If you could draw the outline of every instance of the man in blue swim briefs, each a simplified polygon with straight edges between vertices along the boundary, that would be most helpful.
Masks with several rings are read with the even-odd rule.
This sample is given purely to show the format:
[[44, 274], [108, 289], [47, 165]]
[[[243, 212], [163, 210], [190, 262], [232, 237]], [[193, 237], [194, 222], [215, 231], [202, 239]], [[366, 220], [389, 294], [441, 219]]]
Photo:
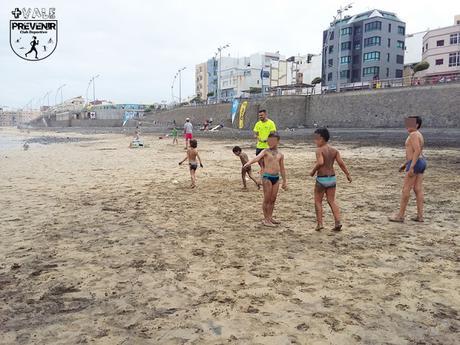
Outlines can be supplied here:
[[328, 144], [330, 136], [329, 132], [327, 128], [321, 128], [314, 131], [314, 141], [317, 147], [316, 154], [316, 163], [311, 172], [310, 176], [317, 174], [314, 190], [314, 198], [317, 224], [316, 231], [319, 231], [323, 229], [323, 212], [322, 203], [325, 193], [326, 195], [327, 201], [331, 208], [335, 221], [335, 225], [332, 231], [341, 231], [342, 227], [339, 208], [335, 200], [336, 182], [335, 172], [333, 166], [336, 160], [339, 166], [345, 174], [350, 183], [352, 180], [350, 174], [340, 155], [339, 151]]
[[399, 213], [389, 217], [389, 220], [393, 222], [404, 222], [405, 213], [409, 199], [411, 190], [413, 189], [416, 197], [417, 211], [417, 216], [410, 219], [419, 223], [424, 221], [423, 206], [424, 202], [423, 179], [423, 175], [427, 165], [426, 159], [423, 154], [424, 140], [423, 136], [419, 130], [422, 123], [421, 117], [417, 116], [411, 116], [405, 119], [405, 126], [409, 134], [405, 142], [406, 156], [406, 161], [399, 169], [400, 172], [405, 171], [404, 181], [403, 186]]
[[262, 160], [264, 160], [264, 168], [262, 176], [262, 184], [264, 193], [263, 208], [264, 219], [263, 219], [262, 224], [266, 226], [273, 227], [280, 223], [280, 222], [273, 218], [274, 207], [279, 189], [279, 180], [281, 174], [282, 182], [282, 188], [286, 190], [287, 186], [286, 174], [284, 164], [284, 156], [278, 149], [278, 145], [281, 137], [276, 133], [270, 133], [267, 140], [268, 148], [264, 149], [254, 158], [248, 161], [242, 168], [248, 168], [253, 164]]

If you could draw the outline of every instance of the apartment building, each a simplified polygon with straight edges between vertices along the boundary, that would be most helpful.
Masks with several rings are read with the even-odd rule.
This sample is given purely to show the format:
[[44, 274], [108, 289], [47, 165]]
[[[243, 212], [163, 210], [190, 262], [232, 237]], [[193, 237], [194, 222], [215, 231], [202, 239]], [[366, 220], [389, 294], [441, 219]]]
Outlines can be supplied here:
[[208, 90], [208, 74], [207, 69], [208, 65], [206, 61], [203, 63], [197, 64], [195, 67], [195, 95], [203, 100], [207, 100]]
[[328, 89], [336, 89], [338, 79], [345, 88], [347, 84], [370, 81], [377, 79], [399, 78], [403, 75], [406, 24], [393, 13], [376, 9], [352, 16], [348, 16], [331, 24], [330, 28], [323, 32], [322, 85]]
[[429, 63], [430, 67], [421, 73], [419, 74], [428, 77], [441, 77], [460, 73], [460, 16], [455, 16], [454, 21], [454, 25], [446, 27], [430, 30], [423, 36], [422, 58]]

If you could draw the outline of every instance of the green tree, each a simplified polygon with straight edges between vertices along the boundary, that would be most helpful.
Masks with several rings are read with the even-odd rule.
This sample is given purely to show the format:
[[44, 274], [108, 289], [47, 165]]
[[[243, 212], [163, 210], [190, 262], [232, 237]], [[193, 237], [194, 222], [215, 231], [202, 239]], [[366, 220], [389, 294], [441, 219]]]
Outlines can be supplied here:
[[426, 61], [421, 61], [415, 65], [413, 69], [413, 73], [414, 75], [418, 72], [428, 69], [430, 66], [430, 64]]
[[315, 77], [311, 82], [312, 85], [314, 85], [318, 84], [322, 82], [322, 78], [320, 77]]

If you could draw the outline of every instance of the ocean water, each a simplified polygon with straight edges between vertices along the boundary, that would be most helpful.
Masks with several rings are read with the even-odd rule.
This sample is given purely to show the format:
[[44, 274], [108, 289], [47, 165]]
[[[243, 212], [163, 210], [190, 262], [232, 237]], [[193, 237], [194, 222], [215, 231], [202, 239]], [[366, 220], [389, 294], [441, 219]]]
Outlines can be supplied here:
[[20, 138], [5, 134], [0, 132], [0, 151], [8, 151], [8, 150], [20, 148], [23, 144], [23, 140]]

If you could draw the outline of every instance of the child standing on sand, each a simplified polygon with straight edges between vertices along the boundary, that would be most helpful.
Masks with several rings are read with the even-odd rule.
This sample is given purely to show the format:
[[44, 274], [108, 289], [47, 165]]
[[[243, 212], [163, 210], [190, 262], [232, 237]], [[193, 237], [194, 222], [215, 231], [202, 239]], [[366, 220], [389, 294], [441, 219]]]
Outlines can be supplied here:
[[243, 166], [241, 172], [242, 176], [243, 188], [245, 190], [247, 190], [246, 177], [247, 174], [254, 182], [257, 186], [258, 189], [260, 189], [261, 184], [256, 180], [252, 173], [252, 170], [250, 166], [245, 168], [244, 166], [248, 161], [249, 160], [247, 154], [243, 152], [241, 148], [239, 146], [235, 146], [232, 150], [235, 155], [239, 157]]
[[279, 185], [280, 173], [283, 180], [282, 187], [285, 191], [287, 187], [286, 173], [284, 165], [284, 156], [278, 149], [278, 145], [281, 137], [276, 133], [270, 133], [267, 140], [268, 148], [264, 149], [254, 158], [244, 164], [243, 168], [249, 167], [253, 164], [263, 159], [264, 161], [264, 168], [262, 176], [262, 184], [264, 193], [263, 208], [264, 219], [263, 219], [262, 224], [266, 226], [273, 227], [281, 223], [274, 219], [273, 216], [274, 207], [279, 189]]
[[173, 145], [176, 144], [178, 144], [178, 140], [177, 135], [178, 137], [178, 132], [176, 127], [173, 127], [172, 132], [171, 130], [171, 135], [173, 138]]
[[195, 188], [196, 186], [196, 172], [198, 165], [197, 160], [198, 160], [200, 167], [203, 168], [202, 162], [198, 152], [197, 149], [197, 140], [195, 139], [191, 139], [190, 142], [190, 146], [187, 150], [186, 157], [178, 164], [180, 165], [188, 159], [191, 178], [191, 188]]
[[326, 195], [327, 201], [331, 208], [335, 221], [335, 225], [332, 231], [341, 231], [342, 227], [340, 219], [340, 210], [335, 200], [336, 182], [335, 172], [333, 166], [336, 160], [339, 166], [345, 174], [350, 184], [352, 181], [350, 174], [340, 155], [339, 151], [328, 144], [330, 136], [329, 132], [327, 128], [321, 128], [314, 131], [314, 141], [317, 147], [316, 154], [316, 163], [310, 174], [311, 177], [317, 174], [314, 192], [315, 207], [317, 223], [316, 231], [319, 231], [323, 229], [323, 214], [322, 201], [325, 193]]

